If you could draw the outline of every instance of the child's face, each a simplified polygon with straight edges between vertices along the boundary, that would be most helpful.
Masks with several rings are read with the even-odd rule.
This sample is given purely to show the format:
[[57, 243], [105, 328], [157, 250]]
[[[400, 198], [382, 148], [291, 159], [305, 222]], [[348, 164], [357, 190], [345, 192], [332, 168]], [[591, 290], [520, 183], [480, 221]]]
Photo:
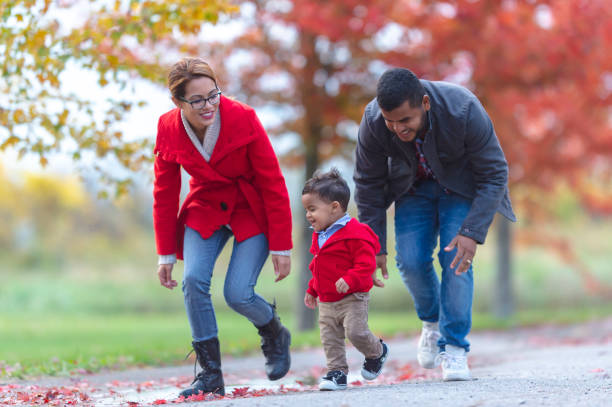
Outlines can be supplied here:
[[326, 229], [343, 216], [344, 212], [341, 207], [338, 201], [334, 201], [330, 203], [324, 201], [316, 194], [311, 194], [307, 193], [307, 194], [302, 195], [302, 202], [306, 212], [306, 217], [316, 232], [320, 232]]

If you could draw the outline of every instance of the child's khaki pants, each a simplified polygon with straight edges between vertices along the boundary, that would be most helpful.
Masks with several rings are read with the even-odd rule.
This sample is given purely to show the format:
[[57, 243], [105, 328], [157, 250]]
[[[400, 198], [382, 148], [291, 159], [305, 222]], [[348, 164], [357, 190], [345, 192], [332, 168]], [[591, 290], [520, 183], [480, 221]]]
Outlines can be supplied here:
[[382, 353], [382, 346], [379, 339], [373, 335], [368, 326], [368, 311], [369, 293], [353, 293], [336, 302], [319, 302], [319, 321], [321, 341], [326, 355], [328, 371], [339, 370], [348, 373], [348, 367], [345, 349], [345, 337], [366, 357], [370, 359], [380, 357]]

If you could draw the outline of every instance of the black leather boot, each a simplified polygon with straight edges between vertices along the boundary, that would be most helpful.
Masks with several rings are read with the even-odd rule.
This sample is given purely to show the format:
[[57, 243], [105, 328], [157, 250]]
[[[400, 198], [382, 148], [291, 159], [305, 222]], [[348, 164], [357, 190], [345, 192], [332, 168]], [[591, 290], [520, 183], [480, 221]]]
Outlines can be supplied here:
[[276, 307], [274, 303], [273, 308], [273, 317], [271, 321], [265, 325], [257, 328], [261, 339], [261, 347], [266, 360], [265, 367], [267, 376], [271, 380], [277, 380], [285, 376], [289, 369], [291, 364], [289, 347], [291, 342], [291, 336], [289, 330], [280, 323], [280, 320], [276, 312]]
[[183, 390], [179, 395], [187, 398], [192, 395], [200, 393], [215, 393], [221, 395], [225, 395], [224, 382], [221, 369], [220, 352], [220, 345], [217, 337], [199, 342], [192, 342], [193, 348], [196, 354], [196, 359], [202, 369], [195, 377], [190, 388]]

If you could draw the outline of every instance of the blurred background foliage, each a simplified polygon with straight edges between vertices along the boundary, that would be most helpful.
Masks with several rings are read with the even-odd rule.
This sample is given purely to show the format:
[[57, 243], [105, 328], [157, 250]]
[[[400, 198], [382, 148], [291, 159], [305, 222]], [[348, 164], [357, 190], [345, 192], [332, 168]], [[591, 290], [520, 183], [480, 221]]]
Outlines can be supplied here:
[[[180, 290], [169, 291], [158, 284], [156, 273], [156, 258], [150, 214], [151, 201], [149, 188], [138, 189], [114, 202], [98, 199], [96, 191], [75, 177], [34, 173], [8, 174], [1, 172], [0, 216], [2, 220], [0, 261], [3, 281], [0, 292], [0, 376], [21, 377], [25, 375], [85, 373], [107, 367], [120, 368], [136, 365], [179, 363], [187, 352], [190, 336]], [[488, 245], [480, 247], [475, 265], [474, 329], [508, 328], [519, 325], [578, 321], [612, 315], [610, 298], [591, 290], [578, 270], [557, 254], [539, 246], [516, 246], [514, 253], [514, 288], [517, 307], [513, 317], [499, 319], [492, 314], [496, 293], [496, 261], [494, 235]], [[579, 235], [571, 249], [597, 281], [605, 281], [609, 275], [612, 220], [587, 214], [571, 190], [558, 191], [555, 209], [559, 214], [556, 221], [540, 226], [553, 236], [571, 239]], [[415, 334], [420, 327], [411, 300], [394, 265], [390, 264], [390, 278], [385, 288], [372, 290], [370, 321], [375, 332], [383, 336]], [[212, 291], [224, 352], [238, 355], [255, 350], [259, 346], [256, 331], [246, 320], [229, 310], [222, 297], [223, 275], [230, 255], [229, 246], [221, 254], [213, 279]], [[298, 324], [295, 296], [300, 296], [297, 254], [293, 253], [293, 274], [280, 284], [274, 284], [272, 267], [268, 261], [259, 280], [258, 292], [269, 300], [276, 299], [282, 319], [294, 329]], [[294, 330], [294, 347], [315, 346], [319, 343], [317, 328], [300, 333]], [[181, 281], [183, 267], [179, 262], [174, 277]], [[296, 229], [296, 245], [302, 244]], [[352, 204], [349, 211], [355, 216], [356, 209]], [[296, 218], [302, 213], [295, 207]]]
[[[337, 165], [349, 179], [357, 129], [365, 104], [372, 98], [377, 77], [390, 65], [407, 66], [424, 78], [460, 83], [475, 92], [489, 111], [510, 164], [511, 193], [520, 222], [510, 230], [496, 221], [485, 245], [479, 248], [475, 264], [475, 328], [486, 328], [611, 315], [612, 209], [612, 5], [608, 0], [495, 0], [401, 1], [314, 0], [190, 1], [11, 0], [0, 3], [0, 152], [14, 153], [18, 160], [35, 157], [40, 169], [27, 171], [0, 164], [0, 375], [61, 372], [138, 363], [169, 363], [179, 361], [190, 341], [180, 290], [170, 293], [158, 285], [151, 216], [151, 152], [157, 116], [170, 106], [154, 104], [158, 93], [143, 92], [143, 83], [163, 89], [167, 67], [182, 55], [199, 55], [209, 60], [218, 73], [223, 91], [254, 106], [263, 117], [285, 171], [294, 207], [293, 272], [286, 282], [274, 285], [269, 263], [260, 277], [259, 290], [268, 299], [276, 298], [285, 321], [295, 328], [312, 327], [313, 316], [302, 305], [310, 230], [304, 226], [299, 198], [302, 182], [316, 169]], [[373, 290], [371, 322], [380, 335], [412, 333], [419, 328], [409, 295], [390, 260], [391, 278], [384, 290]], [[244, 336], [251, 327], [226, 309], [220, 289], [229, 252], [226, 248], [219, 260], [212, 287], [226, 352], [240, 353], [257, 347], [257, 335]], [[129, 133], [121, 125], [130, 115], [153, 105], [158, 111], [144, 118], [147, 135]], [[44, 170], [53, 159], [69, 161], [73, 176]], [[317, 344], [316, 329], [296, 335], [297, 346]], [[493, 315], [502, 292], [510, 296], [504, 319]], [[86, 83], [73, 82], [83, 72], [90, 74]], [[499, 275], [504, 266], [513, 273], [501, 281]], [[176, 278], [181, 280], [182, 264], [177, 265]]]

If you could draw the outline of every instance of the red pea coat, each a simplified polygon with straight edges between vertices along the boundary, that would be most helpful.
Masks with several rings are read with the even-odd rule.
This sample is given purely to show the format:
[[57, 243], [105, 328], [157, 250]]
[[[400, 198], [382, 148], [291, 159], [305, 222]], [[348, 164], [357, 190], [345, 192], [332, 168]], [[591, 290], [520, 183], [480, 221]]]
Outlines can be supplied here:
[[[290, 203], [285, 181], [267, 134], [252, 108], [234, 100], [221, 96], [219, 108], [221, 119], [220, 133], [209, 162], [205, 160], [193, 144], [186, 132], [181, 119], [180, 109], [176, 108], [161, 116], [158, 123], [154, 169], [155, 173], [153, 215], [157, 251], [159, 255], [177, 254], [178, 259], [182, 259], [182, 247], [185, 225], [197, 230], [204, 239], [208, 238], [223, 225], [229, 224], [238, 242], [264, 232], [271, 250], [287, 250], [292, 248]], [[179, 212], [179, 199], [181, 184], [181, 167], [191, 176], [189, 192]]]

